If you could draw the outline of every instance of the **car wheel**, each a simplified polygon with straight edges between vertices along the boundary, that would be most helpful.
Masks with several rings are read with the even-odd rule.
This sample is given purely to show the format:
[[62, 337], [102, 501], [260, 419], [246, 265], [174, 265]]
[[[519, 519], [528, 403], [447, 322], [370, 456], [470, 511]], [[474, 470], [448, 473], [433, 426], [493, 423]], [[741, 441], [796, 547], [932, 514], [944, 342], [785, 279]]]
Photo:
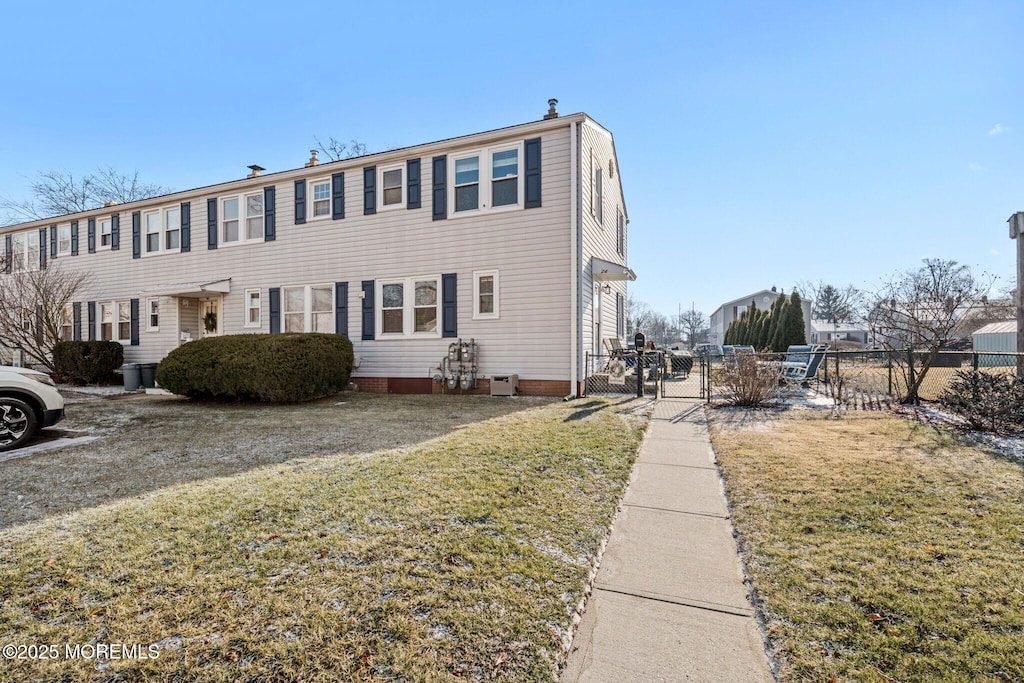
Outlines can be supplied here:
[[29, 405], [19, 399], [8, 397], [0, 397], [0, 451], [16, 448], [22, 445], [36, 433], [38, 422], [35, 413]]

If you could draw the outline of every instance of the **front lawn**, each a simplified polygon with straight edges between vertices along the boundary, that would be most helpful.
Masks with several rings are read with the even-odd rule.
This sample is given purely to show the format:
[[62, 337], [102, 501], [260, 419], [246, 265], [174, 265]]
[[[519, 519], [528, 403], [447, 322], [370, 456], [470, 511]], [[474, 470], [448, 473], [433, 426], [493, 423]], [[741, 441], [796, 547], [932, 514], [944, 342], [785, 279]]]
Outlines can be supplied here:
[[767, 625], [769, 638], [780, 661], [782, 681], [909, 681], [1024, 680], [1024, 467], [984, 452], [960, 438], [899, 418], [873, 413], [845, 413], [840, 420], [820, 414], [722, 410], [711, 412], [714, 444], [723, 471], [734, 521]]
[[551, 680], [562, 657], [587, 577], [625, 487], [645, 421], [625, 411], [637, 405], [591, 399], [542, 406], [466, 426], [455, 432], [409, 448], [358, 455], [346, 454], [286, 462], [225, 477], [179, 484], [141, 497], [0, 531], [0, 644], [158, 644], [157, 659], [6, 661], [0, 669], [0, 680], [184, 680], [229, 681], [454, 680], [458, 679]]

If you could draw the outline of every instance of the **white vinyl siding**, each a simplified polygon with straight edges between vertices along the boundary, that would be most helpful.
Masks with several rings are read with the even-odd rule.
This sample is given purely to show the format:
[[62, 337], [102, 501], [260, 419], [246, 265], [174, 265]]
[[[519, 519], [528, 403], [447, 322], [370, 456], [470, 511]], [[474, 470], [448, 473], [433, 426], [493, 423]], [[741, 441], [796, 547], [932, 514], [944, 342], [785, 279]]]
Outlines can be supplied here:
[[[97, 218], [97, 242], [101, 212], [79, 215], [81, 255], [66, 259], [62, 267], [90, 273], [90, 281], [76, 300], [82, 301], [83, 327], [87, 320], [87, 303], [151, 296], [154, 289], [182, 283], [230, 279], [230, 291], [223, 295], [220, 319], [224, 334], [269, 332], [269, 289], [281, 288], [280, 330], [284, 331], [284, 288], [322, 282], [333, 291], [335, 282], [348, 283], [347, 328], [360, 364], [355, 377], [421, 377], [443, 357], [451, 339], [433, 335], [385, 337], [362, 341], [361, 281], [379, 282], [387, 276], [454, 273], [458, 275], [457, 336], [476, 339], [481, 348], [480, 373], [485, 378], [491, 373], [517, 373], [526, 380], [568, 380], [573, 326], [571, 271], [571, 122], [583, 119], [564, 118], [437, 143], [332, 165], [331, 172], [345, 172], [345, 220], [311, 220], [312, 180], [324, 178], [325, 168], [298, 169], [260, 178], [182, 192], [174, 196], [121, 206], [122, 234], [132, 212], [159, 209], [172, 203], [191, 202], [191, 252], [150, 259], [132, 259], [129, 252], [86, 253], [85, 228], [89, 217]], [[453, 187], [452, 158], [486, 149], [510, 149], [536, 136], [541, 138], [543, 206], [535, 209], [507, 208], [455, 220], [432, 221], [430, 211], [386, 211], [364, 216], [362, 170], [367, 165], [386, 166], [421, 158], [420, 187], [427, 208], [433, 179], [431, 157], [445, 155], [448, 159], [446, 189]], [[239, 248], [225, 248], [220, 236], [223, 199], [258, 193], [271, 183], [276, 186], [277, 240], [270, 242], [258, 241]], [[197, 299], [163, 296], [159, 331], [143, 335], [139, 346], [125, 346], [125, 362], [155, 362], [180, 345], [182, 335], [195, 340], [202, 336]], [[474, 320], [473, 271], [490, 268], [500, 271], [500, 320]], [[307, 225], [293, 225], [294, 179], [307, 178]], [[262, 328], [246, 328], [246, 289], [262, 291]], [[207, 249], [207, 198], [215, 197], [218, 249]], [[489, 196], [492, 174], [481, 175], [480, 197]], [[525, 185], [525, 157], [519, 153], [519, 189]], [[585, 168], [580, 175], [584, 193], [587, 185]], [[437, 327], [441, 330], [443, 314], [439, 308]], [[374, 325], [379, 324], [380, 314], [375, 310]], [[585, 193], [582, 208], [589, 215]], [[454, 216], [450, 200], [447, 215]], [[375, 308], [381, 297], [375, 292]]]

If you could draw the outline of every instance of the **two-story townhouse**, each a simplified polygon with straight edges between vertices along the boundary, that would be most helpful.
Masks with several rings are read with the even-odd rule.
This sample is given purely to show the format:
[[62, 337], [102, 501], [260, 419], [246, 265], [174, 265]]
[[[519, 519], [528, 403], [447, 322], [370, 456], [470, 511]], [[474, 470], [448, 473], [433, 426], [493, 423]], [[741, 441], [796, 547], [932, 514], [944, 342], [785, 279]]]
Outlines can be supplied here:
[[428, 393], [442, 390], [433, 379], [452, 341], [473, 339], [478, 346], [476, 391], [486, 392], [492, 375], [518, 374], [521, 393], [560, 396], [579, 393], [585, 351], [600, 351], [603, 337], [624, 336], [625, 282], [636, 277], [627, 266], [628, 220], [612, 134], [584, 113], [559, 117], [553, 106], [540, 121], [328, 163], [312, 159], [301, 168], [263, 175], [258, 167], [246, 178], [51, 219], [0, 228], [9, 272], [55, 266], [88, 272], [90, 280], [66, 311], [64, 336], [75, 339], [107, 339], [124, 343], [126, 362], [156, 362], [180, 344], [209, 335], [314, 331], [346, 334], [352, 341], [358, 365], [352, 378], [362, 390]]

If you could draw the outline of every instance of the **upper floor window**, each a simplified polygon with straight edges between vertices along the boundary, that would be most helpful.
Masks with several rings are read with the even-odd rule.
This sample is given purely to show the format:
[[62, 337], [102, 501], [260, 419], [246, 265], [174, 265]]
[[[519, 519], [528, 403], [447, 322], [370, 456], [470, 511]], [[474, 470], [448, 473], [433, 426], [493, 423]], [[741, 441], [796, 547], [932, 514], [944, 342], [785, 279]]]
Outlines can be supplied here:
[[68, 225], [59, 226], [57, 232], [58, 245], [57, 250], [58, 255], [69, 255], [71, 252], [71, 227], [69, 223]]
[[262, 192], [251, 194], [222, 199], [221, 237], [224, 244], [240, 243], [250, 241], [264, 240], [264, 196]]
[[99, 248], [110, 248], [112, 245], [112, 219], [110, 218], [100, 220], [100, 235]]
[[617, 208], [616, 213], [617, 246], [617, 253], [623, 257], [625, 254], [625, 221], [624, 216], [620, 208]]
[[405, 206], [404, 169], [404, 165], [400, 165], [389, 167], [382, 167], [379, 171], [380, 175], [381, 193], [381, 208], [400, 208]]
[[163, 223], [164, 235], [164, 248], [171, 251], [180, 250], [180, 232], [181, 226], [180, 207], [175, 207], [164, 210], [164, 219]]
[[451, 173], [454, 180], [449, 198], [454, 214], [477, 211], [484, 211], [505, 207], [523, 206], [523, 185], [520, 181], [521, 144], [516, 145], [490, 148], [453, 156]]
[[603, 225], [603, 172], [601, 168], [595, 169], [594, 186], [594, 199], [593, 214], [597, 220], [598, 224]]
[[378, 334], [383, 337], [416, 336], [438, 337], [440, 333], [439, 323], [440, 317], [439, 276], [422, 276], [418, 277], [378, 281], [377, 299], [379, 303], [377, 312]]
[[143, 213], [145, 254], [150, 254], [164, 252], [180, 252], [180, 234], [181, 226], [180, 207], [175, 206], [169, 208]]
[[313, 207], [312, 218], [323, 218], [331, 216], [331, 183], [330, 179], [325, 179], [311, 182], [312, 188]]
[[27, 232], [18, 233], [12, 236], [12, 271], [16, 272], [35, 271], [40, 269], [40, 247], [38, 231], [32, 230]]
[[145, 237], [146, 252], [151, 253], [160, 251], [160, 212], [158, 211], [144, 213]]

